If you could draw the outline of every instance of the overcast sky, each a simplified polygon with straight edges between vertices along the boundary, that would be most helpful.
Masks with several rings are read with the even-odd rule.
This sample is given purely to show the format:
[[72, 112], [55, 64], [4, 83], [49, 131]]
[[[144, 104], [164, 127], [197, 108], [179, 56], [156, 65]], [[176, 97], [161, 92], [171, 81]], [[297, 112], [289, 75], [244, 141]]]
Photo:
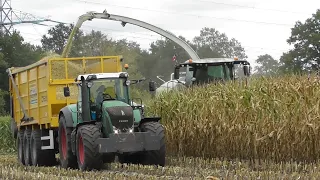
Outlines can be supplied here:
[[[153, 24], [169, 31], [178, 36], [181, 35], [190, 40], [195, 36], [199, 35], [202, 28], [205, 27], [215, 28], [222, 33], [226, 33], [229, 38], [234, 38], [240, 41], [246, 52], [249, 61], [253, 63], [258, 56], [267, 53], [271, 55], [276, 59], [279, 59], [283, 52], [288, 50], [289, 46], [285, 40], [290, 36], [291, 30], [297, 20], [304, 21], [313, 15], [320, 6], [320, 0], [306, 0], [302, 1], [292, 0], [206, 0], [144, 0], [136, 0], [132, 1], [126, 0], [59, 0], [52, 1], [44, 0], [34, 0], [30, 1], [22, 0], [12, 0], [12, 9], [19, 10], [41, 17], [48, 17], [54, 20], [69, 23], [75, 23], [79, 15], [91, 11], [101, 12], [105, 9], [110, 13], [138, 19]], [[121, 26], [120, 22], [101, 20], [88, 21], [84, 23], [81, 29], [87, 33], [92, 29], [101, 31], [109, 36], [117, 39], [124, 38], [138, 42], [142, 48], [148, 48], [151, 42], [161, 38], [158, 34], [149, 31], [139, 27], [131, 25]], [[46, 33], [50, 27], [27, 24], [13, 26], [21, 32], [26, 41], [36, 44], [40, 44], [41, 36]], [[49, 25], [55, 25], [51, 23], [45, 23]]]

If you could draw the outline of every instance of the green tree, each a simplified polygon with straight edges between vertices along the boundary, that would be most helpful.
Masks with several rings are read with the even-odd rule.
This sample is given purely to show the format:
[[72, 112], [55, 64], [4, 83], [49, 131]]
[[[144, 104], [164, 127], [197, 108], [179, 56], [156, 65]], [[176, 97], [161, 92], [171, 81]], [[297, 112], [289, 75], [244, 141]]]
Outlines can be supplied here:
[[283, 54], [283, 55], [280, 59], [281, 69], [286, 72], [298, 72], [312, 69], [314, 70], [319, 68], [320, 62], [320, 30], [319, 32], [320, 26], [320, 9], [318, 9], [315, 14], [312, 15], [312, 17], [307, 19], [304, 23], [297, 21], [295, 25], [291, 30], [291, 36], [287, 39], [288, 44], [292, 45], [295, 47], [288, 52]]
[[7, 93], [9, 85], [8, 84], [8, 76], [5, 70], [10, 67], [19, 67], [28, 65], [35, 62], [39, 60], [43, 57], [44, 53], [41, 47], [32, 45], [28, 43], [25, 43], [23, 37], [17, 32], [13, 32], [11, 36], [7, 34], [0, 37], [0, 79], [2, 79], [2, 83], [0, 84], [0, 88], [3, 92], [1, 93], [0, 102], [1, 105], [1, 97], [4, 98], [5, 106], [4, 111], [8, 112], [9, 108], [9, 97]]
[[[139, 70], [144, 76], [154, 80], [157, 80], [156, 76], [163, 76], [163, 80], [169, 80], [170, 76], [174, 69], [175, 61], [173, 61], [173, 56], [176, 55], [176, 61], [182, 63], [190, 58], [185, 50], [180, 46], [174, 42], [168, 39], [163, 40], [158, 40], [155, 42], [151, 43], [149, 50], [150, 52], [146, 51], [142, 51], [141, 55], [137, 60]], [[191, 45], [191, 43], [181, 36], [178, 37]], [[157, 81], [160, 83], [162, 81]]]
[[[42, 46], [45, 50], [49, 51], [54, 52], [61, 55], [70, 35], [72, 30], [74, 26], [71, 24], [68, 26], [61, 23], [48, 30], [48, 36], [44, 34], [41, 40]], [[83, 32], [79, 29], [75, 35], [73, 39], [73, 41], [69, 56], [70, 57], [81, 56], [82, 50], [83, 52], [82, 45], [82, 40]]]
[[197, 51], [198, 53], [201, 58], [217, 58], [221, 57], [230, 58], [237, 57], [240, 59], [245, 59], [248, 57], [247, 56], [243, 47], [242, 47], [240, 42], [233, 38], [229, 39], [225, 33], [221, 33], [215, 29], [206, 27], [200, 31], [200, 35], [195, 37], [192, 42], [196, 45]]
[[270, 75], [276, 75], [278, 73], [279, 63], [278, 61], [274, 59], [271, 55], [267, 54], [263, 55], [258, 56], [258, 58], [255, 62], [259, 65], [254, 68], [257, 70], [257, 75], [265, 75], [263, 76]]

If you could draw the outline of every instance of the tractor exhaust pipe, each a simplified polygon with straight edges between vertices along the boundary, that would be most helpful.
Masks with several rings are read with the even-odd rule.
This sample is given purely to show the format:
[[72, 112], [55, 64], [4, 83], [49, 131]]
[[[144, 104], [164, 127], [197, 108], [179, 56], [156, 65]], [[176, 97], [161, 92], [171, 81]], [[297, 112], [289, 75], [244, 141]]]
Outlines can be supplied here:
[[82, 116], [83, 122], [86, 122], [91, 121], [91, 115], [90, 115], [91, 113], [89, 103], [89, 98], [88, 89], [87, 87], [85, 78], [82, 76], [81, 75], [81, 80], [82, 84], [81, 88], [82, 106]]

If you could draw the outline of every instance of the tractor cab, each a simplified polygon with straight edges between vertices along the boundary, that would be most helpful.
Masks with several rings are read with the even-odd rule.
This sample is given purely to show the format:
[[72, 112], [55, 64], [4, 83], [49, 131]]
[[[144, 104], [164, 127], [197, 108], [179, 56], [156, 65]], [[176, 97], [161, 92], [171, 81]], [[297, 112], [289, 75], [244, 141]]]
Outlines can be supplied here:
[[181, 70], [186, 72], [185, 79], [185, 85], [190, 86], [193, 84], [202, 84], [214, 82], [222, 82], [226, 81], [239, 79], [244, 78], [250, 76], [250, 64], [248, 61], [229, 58], [209, 58], [205, 59], [201, 59], [193, 61], [191, 59], [183, 63], [178, 64], [175, 68], [174, 73], [174, 79], [179, 79]]

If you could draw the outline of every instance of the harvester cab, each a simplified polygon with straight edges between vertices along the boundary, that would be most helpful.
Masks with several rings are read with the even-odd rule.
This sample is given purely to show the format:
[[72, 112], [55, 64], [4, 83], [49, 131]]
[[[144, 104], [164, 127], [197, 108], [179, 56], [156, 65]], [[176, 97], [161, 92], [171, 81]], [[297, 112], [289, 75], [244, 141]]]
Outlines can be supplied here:
[[[103, 73], [79, 75], [75, 80], [78, 86], [78, 100], [76, 104], [72, 104], [65, 107], [61, 111], [59, 131], [60, 151], [62, 156], [61, 161], [62, 166], [66, 168], [72, 166], [72, 161], [66, 161], [70, 158], [73, 159], [77, 158], [79, 168], [83, 170], [95, 168], [100, 168], [103, 163], [109, 163], [113, 161], [116, 155], [121, 163], [132, 163], [160, 165], [164, 166], [165, 160], [164, 127], [159, 123], [160, 117], [145, 117], [142, 106], [132, 103], [130, 96], [130, 85], [132, 80], [128, 80], [129, 76], [127, 72], [119, 72], [117, 73]], [[71, 140], [66, 141], [63, 135], [65, 126], [64, 121], [72, 122], [73, 126], [71, 136]], [[65, 152], [64, 146], [68, 146], [68, 142], [71, 144], [70, 152]], [[70, 94], [67, 86], [64, 90], [64, 94], [67, 98]], [[150, 81], [150, 91], [153, 91], [154, 85]], [[64, 116], [69, 114], [73, 112], [73, 116]]]
[[251, 72], [251, 67], [249, 62], [245, 60], [238, 60], [238, 58], [208, 58], [206, 59], [201, 59], [193, 60], [191, 59], [184, 62], [176, 65], [174, 71], [173, 79], [178, 80], [182, 71], [186, 72], [184, 79], [184, 84], [188, 87], [194, 84], [204, 84], [214, 82], [225, 82], [225, 81], [241, 79], [249, 77]]

